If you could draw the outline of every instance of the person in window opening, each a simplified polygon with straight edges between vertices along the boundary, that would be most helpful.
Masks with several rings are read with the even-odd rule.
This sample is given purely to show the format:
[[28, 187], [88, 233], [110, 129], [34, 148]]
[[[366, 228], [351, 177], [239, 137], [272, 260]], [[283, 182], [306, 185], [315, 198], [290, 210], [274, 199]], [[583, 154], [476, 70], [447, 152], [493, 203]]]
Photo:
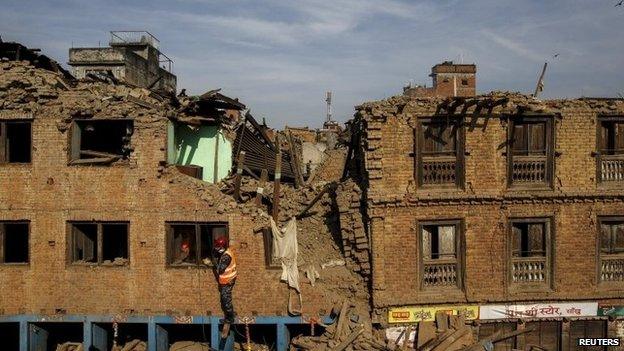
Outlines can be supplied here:
[[190, 244], [185, 241], [181, 243], [180, 250], [178, 254], [177, 258], [175, 262], [176, 264], [182, 263], [189, 262], [190, 256]]
[[[234, 322], [235, 315], [232, 298], [232, 292], [237, 276], [236, 261], [234, 256], [229, 247], [227, 239], [224, 237], [219, 237], [214, 240], [213, 251], [215, 262], [214, 267], [218, 282], [219, 287], [221, 307], [224, 313], [224, 322], [230, 324]], [[203, 263], [207, 265], [210, 263], [209, 258], [203, 259]]]

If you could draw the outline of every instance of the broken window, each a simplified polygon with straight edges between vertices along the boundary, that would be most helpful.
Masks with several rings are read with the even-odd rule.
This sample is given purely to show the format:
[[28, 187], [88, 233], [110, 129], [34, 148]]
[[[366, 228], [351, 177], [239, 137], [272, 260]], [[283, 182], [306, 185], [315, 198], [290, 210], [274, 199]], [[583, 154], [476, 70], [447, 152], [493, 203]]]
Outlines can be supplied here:
[[128, 230], [129, 224], [125, 222], [69, 222], [70, 230], [70, 241], [71, 245], [70, 260], [73, 263], [85, 263], [109, 265], [125, 265], [128, 263], [129, 251]]
[[462, 79], [461, 82], [462, 85], [467, 86], [468, 84], [468, 79]]
[[442, 186], [446, 185], [455, 186], [461, 186], [463, 177], [463, 129], [459, 120], [445, 121], [424, 120], [418, 124], [416, 130], [416, 139], [418, 144], [417, 161], [417, 165], [416, 169], [419, 186]]
[[600, 273], [601, 281], [605, 281], [624, 282], [624, 217], [603, 217], [599, 218], [600, 232]]
[[132, 150], [130, 143], [133, 132], [133, 125], [132, 120], [110, 119], [108, 120], [76, 120], [72, 126], [71, 141], [71, 164], [107, 164], [122, 159], [127, 159]]
[[461, 261], [459, 253], [460, 242], [459, 227], [459, 221], [444, 221], [446, 222], [426, 223], [420, 224], [422, 276], [421, 279], [423, 287], [448, 286], [461, 287]]
[[30, 163], [31, 161], [32, 138], [31, 134], [31, 121], [5, 121], [0, 123], [0, 163]]
[[624, 181], [624, 117], [607, 117], [599, 119], [598, 162], [599, 181], [603, 182]]
[[168, 264], [174, 266], [200, 266], [205, 265], [203, 261], [207, 259], [212, 262], [213, 258], [213, 243], [215, 238], [222, 237], [228, 237], [228, 232], [227, 225], [222, 223], [167, 223], [168, 249]]
[[607, 338], [607, 322], [604, 320], [574, 320], [570, 322], [569, 341], [569, 350], [574, 351], [603, 351], [607, 350], [607, 346], [578, 346], [578, 339], [583, 338]]
[[523, 219], [511, 221], [511, 271], [511, 278], [513, 283], [545, 283], [549, 281], [550, 241], [550, 221], [547, 219]]
[[8, 264], [15, 263], [29, 263], [29, 222], [14, 221], [7, 221], [5, 222], [0, 222], [0, 263], [4, 263]]
[[550, 185], [552, 176], [552, 134], [551, 130], [552, 126], [551, 119], [547, 118], [539, 118], [524, 118], [516, 120], [511, 119], [509, 126], [509, 142], [508, 157], [509, 177], [508, 181], [509, 185], [537, 185], [539, 186]]

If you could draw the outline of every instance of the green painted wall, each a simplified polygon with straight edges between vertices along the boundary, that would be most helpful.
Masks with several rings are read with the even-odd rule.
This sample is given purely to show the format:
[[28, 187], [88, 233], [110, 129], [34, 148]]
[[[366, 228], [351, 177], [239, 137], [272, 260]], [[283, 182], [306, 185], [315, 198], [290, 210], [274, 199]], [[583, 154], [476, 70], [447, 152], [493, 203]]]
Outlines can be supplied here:
[[[215, 157], [217, 157], [217, 182], [227, 176], [232, 167], [232, 146], [230, 141], [223, 135], [218, 126], [204, 126], [194, 129], [186, 125], [181, 124], [175, 127], [175, 163], [182, 165], [194, 165], [203, 167], [203, 180], [207, 182], [214, 182], [215, 172], [214, 173], [215, 161]], [[216, 153], [218, 147], [218, 156]]]

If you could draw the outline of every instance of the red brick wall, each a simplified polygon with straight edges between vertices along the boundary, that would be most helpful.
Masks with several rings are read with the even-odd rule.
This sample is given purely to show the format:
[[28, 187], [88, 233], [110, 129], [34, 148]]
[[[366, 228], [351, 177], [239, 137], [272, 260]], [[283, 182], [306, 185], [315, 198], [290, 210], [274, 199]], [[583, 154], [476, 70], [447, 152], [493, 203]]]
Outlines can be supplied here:
[[[361, 119], [365, 128], [364, 155], [367, 174], [369, 214], [371, 221], [373, 304], [378, 308], [392, 305], [471, 302], [593, 299], [620, 299], [624, 292], [624, 284], [607, 287], [597, 285], [597, 215], [624, 215], [624, 184], [612, 190], [596, 184], [596, 161], [592, 154], [596, 149], [596, 117], [602, 114], [624, 114], [624, 103], [614, 101], [591, 101], [571, 100], [539, 102], [526, 97], [509, 95], [510, 101], [492, 110], [493, 117], [517, 112], [517, 106], [525, 106], [535, 114], [552, 113], [555, 119], [555, 173], [553, 190], [524, 191], [507, 189], [506, 136], [507, 121], [491, 117], [483, 131], [484, 117], [478, 120], [479, 125], [472, 131], [466, 130], [465, 189], [418, 189], [414, 176], [414, 128], [417, 118], [433, 116], [442, 99], [414, 99], [398, 97], [359, 106], [356, 117]], [[554, 278], [552, 291], [515, 292], [507, 285], [508, 253], [508, 219], [514, 217], [554, 217]], [[465, 225], [465, 291], [437, 289], [426, 291], [420, 290], [416, 221], [438, 219], [462, 219]], [[480, 99], [503, 97], [491, 95]], [[470, 121], [472, 109], [465, 116]], [[445, 113], [441, 112], [439, 118], [444, 119]]]
[[[196, 188], [212, 186], [178, 174], [174, 169], [159, 172], [159, 163], [166, 160], [166, 120], [163, 110], [145, 109], [131, 103], [120, 102], [98, 111], [97, 104], [104, 95], [93, 96], [84, 90], [58, 91], [54, 87], [54, 73], [38, 71], [31, 75], [24, 74], [28, 69], [7, 63], [1, 66], [0, 93], [0, 109], [34, 108], [32, 163], [25, 165], [0, 165], [0, 220], [29, 220], [31, 224], [30, 243], [30, 264], [21, 266], [0, 265], [0, 313], [54, 313], [54, 309], [64, 309], [69, 313], [123, 313], [130, 309], [138, 313], [153, 314], [162, 313], [221, 314], [217, 287], [211, 270], [192, 268], [167, 268], [165, 252], [165, 221], [216, 221], [228, 223], [232, 246], [237, 255], [239, 276], [234, 290], [235, 308], [240, 315], [249, 315], [254, 311], [262, 315], [286, 314], [287, 290], [285, 283], [279, 283], [280, 271], [266, 269], [262, 235], [253, 231], [257, 223], [240, 208], [231, 207], [232, 200], [201, 195]], [[106, 166], [68, 166], [68, 132], [64, 127], [75, 110], [83, 111], [91, 108], [97, 117], [110, 116], [135, 119], [135, 131], [131, 141], [134, 151], [126, 164]], [[129, 221], [130, 265], [121, 267], [104, 267], [74, 266], [66, 262], [67, 232], [66, 223], [71, 220]], [[320, 290], [302, 282], [305, 314], [318, 314], [320, 309], [331, 310], [333, 301], [327, 301]], [[28, 79], [42, 82], [34, 91], [8, 87], [6, 81]], [[57, 98], [37, 100], [36, 96], [44, 89], [52, 89], [61, 95]], [[0, 113], [0, 118], [8, 119], [23, 113]], [[231, 208], [221, 213], [216, 209], [221, 207]], [[221, 201], [224, 205], [209, 205]]]

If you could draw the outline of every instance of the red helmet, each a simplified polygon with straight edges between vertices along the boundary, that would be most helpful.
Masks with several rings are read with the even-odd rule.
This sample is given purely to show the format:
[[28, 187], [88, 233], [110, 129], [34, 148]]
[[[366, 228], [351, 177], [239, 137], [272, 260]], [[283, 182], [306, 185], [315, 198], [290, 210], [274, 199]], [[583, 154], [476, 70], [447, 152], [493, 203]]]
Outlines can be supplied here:
[[219, 237], [214, 240], [214, 247], [217, 248], [225, 248], [228, 246], [228, 242], [226, 238], [222, 236], [223, 237]]

